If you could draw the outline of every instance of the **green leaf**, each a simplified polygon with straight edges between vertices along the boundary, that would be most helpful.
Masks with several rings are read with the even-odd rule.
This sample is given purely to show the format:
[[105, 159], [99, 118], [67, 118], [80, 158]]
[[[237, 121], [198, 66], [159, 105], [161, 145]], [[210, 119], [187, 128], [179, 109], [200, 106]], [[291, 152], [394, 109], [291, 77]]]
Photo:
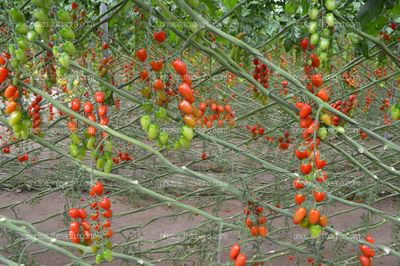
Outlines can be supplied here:
[[361, 52], [365, 58], [370, 59], [369, 53], [368, 52], [369, 48], [367, 43], [366, 41], [362, 41], [358, 43], [358, 47]]
[[301, 7], [302, 5], [302, 15], [308, 14], [309, 8], [309, 1], [307, 0], [302, 0]]

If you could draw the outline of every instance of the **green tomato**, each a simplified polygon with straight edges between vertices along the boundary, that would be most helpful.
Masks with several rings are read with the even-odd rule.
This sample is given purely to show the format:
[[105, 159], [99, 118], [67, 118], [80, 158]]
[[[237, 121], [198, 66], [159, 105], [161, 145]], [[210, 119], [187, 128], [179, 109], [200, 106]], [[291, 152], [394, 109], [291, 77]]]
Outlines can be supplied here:
[[81, 146], [79, 149], [77, 157], [77, 159], [82, 160], [86, 157], [86, 150], [85, 146]]
[[316, 20], [319, 14], [319, 10], [316, 8], [312, 8], [309, 12], [309, 16], [311, 20]]
[[327, 138], [328, 130], [324, 127], [320, 127], [318, 131], [318, 134], [321, 140], [325, 140]]
[[325, 52], [321, 52], [319, 56], [320, 56], [321, 63], [322, 62], [326, 62], [328, 58], [328, 54]]
[[176, 151], [178, 151], [181, 147], [180, 143], [178, 142], [180, 141], [175, 141], [173, 144], [173, 149]]
[[36, 32], [32, 31], [29, 31], [27, 34], [27, 38], [28, 40], [33, 42], [34, 41], [37, 39], [37, 35]]
[[13, 22], [16, 23], [21, 23], [25, 22], [25, 18], [23, 14], [20, 10], [16, 8], [12, 8], [9, 12], [9, 13], [11, 17]]
[[317, 224], [313, 225], [310, 225], [309, 228], [310, 233], [313, 238], [318, 238], [318, 237], [320, 234], [322, 230], [321, 226]]
[[310, 43], [314, 45], [316, 45], [318, 43], [319, 39], [319, 34], [315, 32], [315, 33], [312, 34], [310, 39]]
[[16, 49], [15, 55], [16, 59], [20, 62], [23, 63], [27, 61], [27, 57], [25, 51], [20, 49], [18, 49], [17, 51]]
[[28, 129], [24, 129], [20, 131], [20, 135], [23, 140], [25, 140], [29, 139], [29, 131]]
[[8, 120], [8, 122], [10, 126], [14, 126], [18, 124], [21, 121], [22, 117], [22, 113], [19, 111], [15, 111], [13, 112], [12, 112]]
[[325, 38], [321, 38], [320, 41], [319, 47], [323, 50], [327, 50], [329, 46], [329, 40]]
[[72, 142], [72, 143], [76, 144], [80, 144], [81, 143], [81, 139], [76, 133], [72, 133], [71, 135], [70, 133], [70, 138]]
[[22, 128], [25, 129], [30, 130], [32, 128], [32, 124], [33, 124], [31, 120], [28, 118], [29, 119], [24, 119], [22, 122]]
[[150, 102], [147, 102], [143, 103], [141, 107], [142, 107], [142, 108], [145, 112], [150, 113], [153, 111], [153, 104]]
[[78, 145], [74, 143], [71, 143], [70, 146], [70, 154], [74, 157], [78, 156], [79, 152]]
[[392, 105], [391, 108], [391, 117], [393, 120], [397, 120], [400, 119], [400, 109], [395, 106], [396, 105]]
[[70, 41], [74, 41], [75, 39], [75, 34], [73, 30], [69, 27], [65, 27], [63, 28], [59, 31], [59, 34], [66, 40]]
[[63, 9], [59, 9], [57, 13], [57, 17], [59, 21], [68, 23], [72, 21], [71, 17], [68, 11], [67, 11]]
[[113, 149], [113, 144], [111, 140], [107, 140], [105, 143], [105, 149], [106, 151], [111, 153]]
[[42, 23], [38, 21], [34, 23], [34, 28], [35, 32], [41, 35], [44, 34], [46, 29], [45, 28], [43, 24], [44, 23]]
[[164, 145], [167, 144], [169, 136], [170, 135], [166, 132], [161, 132], [159, 136], [160, 143]]
[[112, 159], [109, 159], [105, 162], [104, 167], [104, 172], [106, 173], [110, 173], [112, 169], [113, 165], [113, 163]]
[[33, 3], [37, 6], [43, 9], [48, 10], [50, 9], [51, 4], [51, 0], [32, 0], [32, 4]]
[[157, 118], [162, 119], [166, 119], [167, 117], [167, 110], [165, 108], [161, 107], [157, 110], [157, 111], [155, 115], [156, 115]]
[[18, 133], [22, 131], [23, 129], [22, 123], [19, 123], [13, 126], [12, 127], [14, 133]]
[[69, 56], [65, 53], [62, 53], [59, 59], [59, 62], [63, 67], [68, 68], [70, 64], [70, 60]]
[[326, 0], [325, 2], [325, 6], [327, 9], [327, 10], [331, 11], [335, 10], [337, 5], [336, 0]]
[[337, 126], [336, 128], [336, 132], [340, 134], [345, 134], [345, 129], [341, 126]]
[[187, 126], [183, 126], [181, 129], [181, 132], [184, 137], [188, 140], [189, 140], [189, 141], [193, 139], [193, 129]]
[[19, 48], [25, 50], [29, 49], [29, 44], [28, 40], [24, 37], [19, 37], [17, 40], [17, 44]]
[[67, 41], [63, 44], [62, 48], [63, 52], [67, 53], [68, 55], [73, 56], [76, 54], [76, 48], [72, 42], [68, 41]]
[[29, 30], [26, 24], [22, 22], [20, 23], [18, 23], [15, 28], [15, 32], [18, 34], [22, 35], [26, 35], [27, 34]]
[[311, 34], [316, 32], [318, 28], [318, 26], [316, 22], [314, 21], [310, 22], [310, 23], [308, 27], [309, 33], [311, 33]]
[[102, 253], [102, 257], [109, 262], [111, 262], [113, 259], [112, 251], [108, 249], [106, 250]]
[[140, 122], [141, 122], [142, 129], [146, 131], [148, 131], [149, 127], [151, 123], [151, 117], [148, 115], [143, 115], [141, 118]]
[[154, 124], [152, 124], [149, 126], [148, 133], [148, 139], [153, 140], [157, 139], [159, 133], [159, 129], [158, 125]]
[[19, 66], [19, 61], [15, 58], [11, 59], [11, 63], [10, 61], [12, 67], [17, 69]]
[[95, 260], [96, 264], [100, 264], [103, 260], [102, 254], [97, 254]]
[[102, 158], [98, 158], [96, 162], [96, 165], [97, 169], [102, 170], [103, 170], [105, 162], [104, 161]]
[[50, 20], [46, 13], [43, 9], [39, 8], [38, 8], [33, 11], [33, 16], [40, 22], [49, 22]]
[[179, 145], [183, 148], [189, 148], [191, 143], [190, 140], [189, 140], [185, 137], [182, 135], [181, 137], [180, 135], [178, 142], [179, 140]]
[[330, 27], [333, 27], [334, 25], [334, 15], [331, 13], [327, 13], [325, 17], [326, 24]]

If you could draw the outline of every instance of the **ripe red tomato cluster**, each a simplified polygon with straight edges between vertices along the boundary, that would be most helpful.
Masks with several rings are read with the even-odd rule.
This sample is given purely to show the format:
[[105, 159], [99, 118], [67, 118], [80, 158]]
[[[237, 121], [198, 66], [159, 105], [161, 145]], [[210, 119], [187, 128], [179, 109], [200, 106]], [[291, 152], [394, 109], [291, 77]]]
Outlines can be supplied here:
[[246, 216], [245, 223], [249, 229], [251, 235], [255, 237], [259, 236], [263, 238], [265, 238], [267, 234], [268, 231], [265, 224], [266, 224], [267, 219], [264, 213], [264, 211], [263, 207], [254, 205], [254, 203], [250, 202], [246, 205], [248, 206], [244, 208], [244, 213]]
[[[363, 244], [364, 245], [360, 245], [360, 250], [362, 253], [359, 258], [361, 266], [372, 266], [372, 259], [375, 255], [375, 253], [374, 249], [373, 249], [367, 245]], [[367, 235], [365, 238], [365, 241], [370, 242], [368, 243], [374, 244], [374, 240], [372, 236], [371, 235]]]
[[263, 135], [265, 131], [265, 128], [258, 124], [254, 124], [256, 125], [246, 125], [246, 129], [254, 136], [261, 135]]
[[40, 113], [41, 107], [40, 108], [40, 103], [42, 100], [42, 96], [38, 95], [37, 95], [35, 99], [28, 108], [28, 114], [32, 119], [33, 123], [32, 128], [33, 128], [35, 133], [39, 133], [40, 129], [41, 122], [42, 122]]
[[107, 238], [112, 237], [113, 233], [112, 229], [110, 229], [111, 225], [109, 218], [111, 218], [113, 214], [111, 208], [111, 204], [110, 200], [106, 197], [102, 197], [104, 191], [102, 182], [98, 181], [90, 190], [89, 194], [91, 198], [90, 202], [90, 209], [92, 210], [91, 219], [95, 224], [94, 228], [96, 232], [101, 232]]
[[245, 266], [246, 264], [246, 257], [244, 254], [240, 253], [240, 249], [241, 249], [239, 244], [235, 243], [231, 248], [230, 253], [230, 258], [233, 262], [234, 260], [234, 266]]
[[231, 127], [235, 125], [234, 116], [235, 115], [231, 112], [231, 108], [226, 99], [224, 99], [225, 103], [220, 104], [216, 101], [211, 99], [207, 99], [207, 100], [199, 104], [199, 115], [202, 119], [200, 121], [201, 125], [209, 128], [213, 127], [215, 121], [217, 121], [217, 126], [222, 127], [226, 124]]
[[[269, 70], [266, 65], [261, 63], [259, 59], [255, 58], [253, 60], [254, 67], [253, 74], [253, 78], [263, 85], [263, 87], [267, 89], [269, 86], [268, 79], [269, 81], [269, 76], [272, 75], [272, 70]], [[254, 88], [254, 92], [257, 92], [257, 90], [258, 89]]]
[[117, 152], [118, 157], [114, 157], [113, 160], [113, 161], [115, 164], [119, 164], [120, 160], [123, 161], [129, 161], [133, 160], [133, 157], [128, 154], [130, 153], [126, 152], [124, 153], [120, 151]]
[[72, 218], [72, 222], [70, 222], [69, 231], [69, 236], [72, 243], [79, 244], [82, 242], [87, 245], [90, 245], [92, 242], [91, 226], [89, 222], [86, 220], [87, 216], [86, 210], [82, 209], [72, 208], [68, 211], [68, 215]]
[[[339, 100], [334, 103], [331, 103], [330, 106], [341, 112], [346, 115], [351, 116], [351, 114], [353, 110], [357, 105], [357, 101], [356, 96], [355, 94], [349, 96], [348, 101], [343, 100]], [[342, 121], [338, 116], [333, 116], [331, 120], [332, 121], [332, 125], [337, 126], [344, 123], [343, 119]]]
[[2, 151], [4, 154], [8, 154], [12, 151], [11, 150], [10, 146], [7, 146], [3, 148]]
[[17, 157], [17, 160], [21, 163], [28, 161], [29, 157], [27, 153], [24, 153], [24, 154]]

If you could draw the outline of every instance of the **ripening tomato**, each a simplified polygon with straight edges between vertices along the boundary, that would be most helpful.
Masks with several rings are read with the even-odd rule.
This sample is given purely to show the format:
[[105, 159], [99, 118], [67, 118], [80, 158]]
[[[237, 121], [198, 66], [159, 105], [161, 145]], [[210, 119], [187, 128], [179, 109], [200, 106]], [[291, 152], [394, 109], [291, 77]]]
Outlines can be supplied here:
[[77, 112], [80, 110], [81, 103], [80, 99], [76, 98], [74, 98], [71, 102], [71, 109], [72, 111]]
[[250, 229], [253, 225], [253, 223], [251, 219], [250, 218], [246, 218], [245, 221], [245, 223]]
[[173, 66], [176, 72], [182, 76], [186, 74], [187, 71], [186, 66], [184, 62], [178, 59], [177, 59], [173, 62]]
[[258, 234], [258, 227], [257, 226], [253, 226], [250, 228], [250, 232], [252, 236], [256, 237]]
[[240, 246], [236, 243], [231, 247], [230, 252], [230, 258], [232, 261], [236, 260], [236, 259], [238, 256], [240, 252]]
[[328, 92], [324, 89], [322, 89], [315, 95], [325, 102], [328, 102], [329, 101], [329, 97]]
[[144, 62], [147, 58], [147, 53], [145, 49], [143, 48], [141, 49], [136, 51], [136, 57], [137, 57], [139, 61]]
[[370, 234], [365, 237], [365, 241], [366, 241], [373, 244], [375, 243], [373, 238]]
[[113, 232], [111, 229], [107, 231], [105, 235], [107, 238], [111, 238], [113, 236]]
[[310, 224], [317, 224], [319, 221], [320, 216], [320, 212], [319, 210], [315, 210], [313, 209], [309, 211], [308, 216], [308, 220]]
[[320, 217], [318, 223], [323, 227], [327, 226], [328, 224], [328, 220], [327, 216], [323, 215], [321, 216]]
[[0, 83], [4, 82], [8, 77], [8, 72], [7, 68], [3, 67], [0, 67]]
[[3, 56], [0, 56], [0, 65], [5, 65], [6, 61]]
[[11, 85], [10, 85], [5, 89], [4, 96], [8, 99], [13, 98], [13, 97], [17, 91], [17, 88], [15, 86]]
[[4, 111], [5, 111], [6, 114], [10, 114], [15, 111], [16, 111], [16, 110], [18, 106], [19, 105], [15, 102], [13, 101], [9, 103], [8, 103]]
[[78, 4], [76, 2], [72, 2], [71, 5], [72, 10], [76, 10], [78, 8]]
[[181, 83], [178, 87], [178, 92], [187, 100], [191, 99], [192, 97], [193, 99], [193, 92], [190, 87], [187, 83]]
[[265, 238], [267, 234], [267, 228], [265, 226], [262, 226], [258, 227], [258, 234], [263, 238]]
[[235, 266], [245, 266], [246, 264], [246, 256], [243, 254], [239, 254], [236, 259], [234, 265]]
[[95, 91], [94, 98], [97, 103], [104, 103], [105, 99], [105, 95], [104, 92], [101, 91], [97, 91], [96, 93]]
[[90, 102], [86, 102], [83, 107], [84, 112], [87, 113], [92, 113], [93, 109], [93, 104]]
[[178, 108], [179, 110], [186, 114], [192, 114], [193, 110], [192, 106], [187, 100], [183, 100], [179, 103]]
[[306, 209], [302, 207], [301, 207], [297, 209], [294, 214], [293, 218], [293, 222], [294, 224], [298, 224], [303, 220], [306, 215]]
[[186, 125], [190, 127], [193, 128], [196, 126], [196, 120], [193, 115], [187, 115], [189, 114], [185, 115], [183, 119], [184, 119], [185, 126]]
[[76, 208], [72, 208], [68, 211], [68, 215], [72, 218], [75, 219], [79, 218], [79, 213], [77, 209]]

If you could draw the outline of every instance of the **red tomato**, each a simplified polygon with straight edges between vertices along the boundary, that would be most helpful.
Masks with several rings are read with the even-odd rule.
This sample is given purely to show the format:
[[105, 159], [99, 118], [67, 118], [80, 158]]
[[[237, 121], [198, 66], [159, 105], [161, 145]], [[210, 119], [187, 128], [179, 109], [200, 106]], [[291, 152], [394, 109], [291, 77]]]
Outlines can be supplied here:
[[322, 81], [322, 75], [320, 74], [314, 74], [313, 76], [312, 74], [311, 80], [312, 78], [312, 83], [315, 87], [319, 87], [321, 86], [323, 82]]
[[298, 224], [303, 220], [306, 215], [306, 209], [302, 207], [301, 207], [299, 208], [298, 208], [294, 214], [293, 218], [293, 222], [294, 224]]
[[77, 210], [79, 214], [80, 219], [81, 218], [82, 219], [86, 219], [87, 218], [87, 214], [85, 210], [83, 209], [79, 209]]
[[91, 126], [90, 125], [87, 129], [87, 133], [91, 136], [95, 136], [95, 135], [97, 131], [97, 129], [95, 127]]
[[99, 206], [104, 209], [110, 209], [111, 205], [110, 200], [107, 198], [103, 198], [101, 202], [100, 200]]
[[309, 211], [308, 216], [308, 220], [310, 224], [317, 224], [319, 221], [320, 215], [320, 211], [318, 210], [313, 210], [313, 209]]
[[101, 105], [98, 107], [98, 111], [97, 109], [99, 117], [105, 117], [107, 113], [107, 106], [105, 105]]
[[71, 222], [70, 225], [70, 231], [71, 231], [75, 233], [79, 233], [79, 223], [77, 222]]
[[103, 186], [101, 182], [99, 180], [92, 188], [94, 193], [99, 196], [101, 196], [103, 193]]
[[182, 75], [182, 76], [186, 74], [187, 71], [186, 66], [184, 62], [178, 59], [177, 59], [173, 62], [173, 66], [175, 70], [178, 74]]
[[96, 102], [99, 103], [104, 103], [105, 99], [105, 95], [104, 92], [100, 91], [96, 91], [98, 92], [95, 92], [94, 97]]
[[157, 72], [161, 71], [161, 70], [163, 66], [163, 62], [161, 61], [151, 61], [150, 64], [153, 71]]
[[139, 61], [144, 62], [147, 58], [147, 53], [145, 49], [143, 48], [141, 49], [136, 51], [136, 57], [137, 57]]
[[148, 75], [149, 75], [147, 70], [143, 70], [142, 72], [141, 70], [140, 77], [143, 81], [144, 81], [148, 79]]
[[239, 254], [236, 259], [235, 264], [234, 262], [234, 266], [245, 266], [246, 264], [246, 256], [243, 254]]
[[183, 100], [179, 103], [178, 108], [179, 110], [186, 114], [192, 114], [193, 110], [192, 106], [188, 101], [184, 100]]
[[236, 259], [238, 256], [240, 252], [240, 246], [236, 243], [231, 247], [230, 252], [230, 258], [232, 261], [236, 260]]
[[0, 83], [4, 82], [8, 77], [8, 72], [7, 68], [3, 67], [0, 67]]
[[68, 215], [72, 218], [74, 219], [79, 218], [79, 213], [77, 209], [76, 208], [72, 208], [68, 211]]
[[92, 113], [93, 109], [93, 104], [90, 102], [86, 102], [83, 107], [84, 112], [87, 113]]
[[321, 191], [321, 192], [314, 191], [313, 193], [314, 199], [316, 202], [320, 202], [324, 200], [326, 195], [325, 192]]
[[75, 112], [78, 112], [80, 109], [81, 103], [79, 99], [78, 98], [74, 98], [71, 102], [71, 110]]
[[300, 166], [300, 172], [304, 175], [309, 175], [307, 174], [311, 173], [312, 169], [312, 165], [310, 163], [306, 164], [302, 163]]
[[164, 41], [166, 36], [164, 31], [160, 31], [158, 32], [154, 32], [153, 35], [154, 39], [159, 43], [165, 42]]
[[153, 88], [156, 90], [163, 90], [164, 88], [164, 84], [161, 79], [157, 79], [154, 81]]
[[300, 205], [304, 202], [305, 198], [306, 198], [304, 194], [296, 194], [294, 195], [295, 203], [298, 205]]
[[361, 266], [372, 266], [372, 262], [371, 258], [368, 257], [364, 255], [361, 255], [359, 258]]
[[178, 87], [178, 92], [187, 100], [191, 99], [192, 97], [193, 99], [193, 92], [190, 87], [187, 83], [181, 83]]
[[10, 85], [5, 89], [4, 96], [8, 99], [13, 98], [13, 97], [17, 91], [17, 88], [15, 86], [11, 85]]

